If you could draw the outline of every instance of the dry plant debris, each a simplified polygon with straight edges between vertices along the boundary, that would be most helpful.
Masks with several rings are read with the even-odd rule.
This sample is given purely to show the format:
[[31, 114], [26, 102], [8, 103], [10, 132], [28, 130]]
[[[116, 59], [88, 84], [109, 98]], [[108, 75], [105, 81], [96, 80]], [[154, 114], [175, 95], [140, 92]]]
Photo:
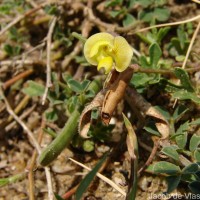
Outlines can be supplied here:
[[199, 53], [200, 1], [196, 0], [181, 1], [177, 0], [103, 0], [76, 1], [68, 0], [62, 1], [2, 0], [0, 4], [0, 141], [0, 200], [13, 200], [94, 199], [127, 199], [200, 199], [200, 117], [199, 113], [200, 95]]

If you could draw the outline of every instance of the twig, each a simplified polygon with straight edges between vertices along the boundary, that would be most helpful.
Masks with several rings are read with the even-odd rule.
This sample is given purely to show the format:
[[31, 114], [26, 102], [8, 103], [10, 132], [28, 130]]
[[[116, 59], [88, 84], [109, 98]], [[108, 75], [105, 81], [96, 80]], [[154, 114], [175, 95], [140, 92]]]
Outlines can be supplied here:
[[42, 104], [44, 105], [48, 92], [48, 89], [52, 86], [51, 77], [51, 48], [52, 36], [55, 25], [56, 25], [57, 17], [53, 17], [49, 30], [47, 37], [47, 72], [46, 85], [44, 95], [43, 93]]
[[[174, 75], [174, 70], [166, 69], [168, 70], [160, 69], [154, 69], [142, 68], [137, 64], [133, 64], [129, 66], [132, 70], [133, 68], [134, 73], [138, 73], [136, 72], [143, 73], [148, 73], [146, 74], [151, 73], [159, 74], [168, 75]], [[188, 72], [193, 73], [191, 72], [199, 71], [200, 69], [200, 67], [189, 67], [191, 68], [186, 68], [185, 71]]]
[[44, 167], [47, 181], [48, 194], [48, 198], [49, 200], [53, 200], [54, 198], [53, 186], [52, 182], [51, 175], [49, 167]]
[[13, 26], [19, 22], [26, 17], [36, 12], [46, 5], [47, 5], [47, 1], [46, 3], [44, 3], [35, 8], [32, 9], [28, 11], [24, 14], [19, 16], [12, 21], [5, 27], [0, 31], [0, 36], [2, 35]]
[[126, 27], [122, 27], [115, 25], [107, 23], [106, 23], [102, 21], [97, 17], [94, 14], [91, 8], [88, 7], [86, 10], [86, 11], [88, 14], [88, 19], [93, 23], [99, 26], [106, 28], [107, 31], [111, 31], [115, 32], [114, 31], [122, 33], [126, 33], [130, 31], [136, 27], [139, 23], [142, 23], [139, 21], [135, 22], [132, 24]]
[[[34, 150], [30, 163], [27, 167], [26, 169], [30, 172], [28, 173], [29, 185], [29, 198], [30, 200], [34, 200], [35, 199], [34, 192], [35, 194], [34, 190], [35, 192], [34, 187], [35, 187], [34, 184], [33, 170], [34, 170], [35, 163], [37, 156], [36, 158], [37, 154], [37, 152], [38, 151]], [[45, 121], [43, 118], [42, 121], [38, 136], [38, 140], [37, 138], [39, 144], [41, 144], [41, 143], [43, 136], [43, 129], [45, 126]]]
[[29, 54], [39, 49], [40, 49], [45, 46], [45, 42], [42, 42], [42, 43], [32, 48], [28, 51], [22, 54], [22, 57], [25, 55]]
[[30, 70], [27, 70], [21, 73], [7, 81], [3, 84], [3, 89], [5, 90], [6, 89], [17, 81], [28, 76], [33, 73], [33, 69], [28, 69]]
[[[12, 115], [15, 120], [21, 125], [24, 130], [28, 135], [33, 143], [34, 146], [38, 153], [39, 154], [41, 153], [41, 149], [38, 143], [30, 129], [26, 126], [26, 125], [14, 112], [10, 106], [10, 105], [7, 100], [4, 94], [1, 85], [0, 88], [0, 95], [1, 97], [4, 101], [6, 105], [7, 111], [8, 111], [10, 115]], [[50, 172], [48, 167], [45, 167], [45, 172], [47, 181], [48, 191], [49, 200], [53, 200], [54, 198], [52, 183], [51, 176]]]
[[200, 22], [199, 22], [193, 35], [189, 46], [187, 52], [183, 63], [182, 68], [185, 69], [186, 64], [190, 53], [195, 40], [199, 31], [200, 27]]
[[169, 70], [168, 68], [168, 70], [158, 69], [154, 69], [142, 68], [137, 64], [133, 64], [129, 66], [136, 74], [136, 72], [145, 73], [149, 73], [162, 74], [173, 75], [174, 73], [174, 71], [173, 70]]
[[[101, 179], [107, 183], [119, 192], [124, 196], [126, 196], [126, 193], [118, 186], [112, 181], [106, 177], [99, 173], [95, 174]], [[90, 172], [92, 169], [81, 163], [71, 158], [69, 158], [69, 159], [78, 165], [84, 168], [85, 169], [89, 170]]]
[[[80, 41], [78, 42], [77, 42], [75, 46], [73, 51], [68, 55], [66, 55], [62, 63], [62, 69], [66, 69], [71, 61], [73, 61], [71, 60], [80, 53], [82, 49], [82, 42]], [[89, 22], [85, 20], [83, 23], [81, 34], [83, 37], [87, 38], [92, 27]]]
[[77, 43], [74, 48], [74, 49], [69, 55], [65, 56], [65, 57], [62, 63], [62, 69], [66, 69], [73, 58], [80, 53], [82, 45], [82, 44], [80, 41], [78, 42]]
[[196, 3], [200, 4], [200, 1], [198, 0], [190, 0]]
[[157, 152], [157, 148], [158, 150], [160, 140], [159, 139], [155, 137], [153, 140], [154, 144], [153, 148], [149, 157], [145, 163], [140, 169], [138, 172], [138, 175], [140, 175], [150, 163], [151, 163], [155, 156]]
[[[18, 114], [24, 107], [25, 109], [25, 107], [28, 103], [30, 99], [30, 96], [26, 95], [25, 95], [23, 99], [19, 102], [14, 110], [15, 114]], [[7, 120], [8, 124], [13, 118], [12, 115], [11, 117], [10, 115]]]
[[[120, 150], [123, 145], [120, 143], [123, 143], [125, 139], [126, 138], [122, 136], [120, 141], [118, 146], [117, 144], [113, 150], [112, 150], [110, 155], [108, 156], [106, 160], [102, 165], [98, 172], [101, 173], [104, 171], [110, 162], [110, 161], [114, 159], [114, 157], [117, 157], [117, 155], [120, 151]], [[77, 185], [72, 188], [63, 195], [61, 196], [65, 199], [67, 199], [74, 194], [77, 190], [77, 187], [78, 189], [80, 183], [77, 184]]]
[[78, 184], [75, 186], [63, 195], [62, 196], [63, 199], [67, 199], [73, 195], [77, 190], [77, 189], [79, 186], [79, 184]]
[[[21, 115], [18, 117], [22, 120], [24, 119], [31, 113], [33, 113], [31, 112], [35, 109], [36, 105], [35, 103], [33, 106], [28, 109]], [[16, 121], [11, 122], [13, 123], [8, 124], [5, 128], [6, 132], [10, 131], [13, 127], [14, 126], [16, 125]]]
[[24, 66], [33, 65], [45, 65], [45, 63], [41, 60], [35, 60], [35, 61], [27, 59], [28, 60], [23, 60], [24, 59], [20, 60], [8, 60], [0, 61], [0, 67], [3, 66], [12, 66], [19, 65], [23, 64]]
[[6, 98], [3, 92], [2, 87], [0, 87], [0, 94], [6, 105], [7, 110], [12, 117], [21, 125], [24, 130], [28, 135], [33, 143], [34, 146], [37, 150], [39, 154], [41, 153], [41, 149], [39, 145], [32, 132], [31, 131], [21, 119], [15, 114]]
[[[192, 48], [194, 42], [196, 38], [200, 28], [200, 21], [197, 26], [190, 42], [186, 55], [184, 59], [183, 66], [182, 64], [182, 69], [185, 69], [186, 64]], [[174, 108], [177, 102], [177, 99], [175, 99], [175, 101], [173, 105], [173, 109]], [[180, 80], [178, 80], [177, 83], [178, 86], [180, 84]]]
[[159, 28], [169, 26], [173, 26], [183, 24], [190, 22], [195, 21], [199, 19], [200, 19], [200, 15], [198, 15], [196, 16], [186, 20], [176, 22], [168, 23], [161, 24], [155, 25], [149, 27], [143, 28], [133, 32], [134, 34], [137, 33], [142, 32], [155, 28]]
[[[33, 8], [37, 8], [38, 5], [36, 5], [38, 4], [31, 0], [26, 0], [26, 2], [30, 4]], [[40, 10], [39, 13], [42, 14], [46, 14], [44, 10]]]

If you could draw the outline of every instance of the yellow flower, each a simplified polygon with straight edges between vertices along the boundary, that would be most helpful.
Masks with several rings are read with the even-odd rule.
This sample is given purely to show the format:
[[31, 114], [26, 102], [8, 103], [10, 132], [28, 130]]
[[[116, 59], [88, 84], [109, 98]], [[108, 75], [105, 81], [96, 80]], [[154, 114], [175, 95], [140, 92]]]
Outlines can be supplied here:
[[114, 36], [108, 33], [102, 32], [103, 33], [98, 33], [93, 35], [86, 40], [84, 47], [84, 54], [87, 61], [91, 64], [97, 66], [98, 71], [99, 70], [104, 67], [106, 75], [108, 73], [109, 73], [113, 66], [114, 66], [117, 71], [120, 72], [124, 71], [129, 65], [130, 64], [133, 53], [133, 49], [132, 48], [128, 43], [124, 37], [118, 36], [114, 37]]

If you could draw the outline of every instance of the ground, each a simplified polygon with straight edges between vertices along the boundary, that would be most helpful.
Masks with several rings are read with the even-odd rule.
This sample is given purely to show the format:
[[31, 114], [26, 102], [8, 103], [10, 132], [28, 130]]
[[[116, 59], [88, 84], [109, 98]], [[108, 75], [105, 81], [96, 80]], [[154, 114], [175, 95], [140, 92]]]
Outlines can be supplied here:
[[[160, 195], [170, 189], [165, 177], [174, 177], [171, 183], [173, 189], [167, 199], [186, 199], [185, 194], [195, 193], [199, 195], [199, 190], [195, 190], [199, 183], [199, 172], [200, 152], [198, 147], [200, 143], [199, 120], [199, 46], [200, 38], [199, 33], [200, 3], [193, 1], [164, 0], [156, 1], [107, 0], [103, 1], [95, 0], [84, 1], [78, 0], [54, 1], [28, 0], [12, 1], [3, 0], [0, 5], [0, 81], [1, 85], [0, 98], [0, 200], [38, 200], [53, 199], [52, 191], [64, 199], [74, 199], [77, 186], [89, 171], [73, 162], [69, 158], [73, 159], [93, 169], [106, 152], [110, 153], [99, 172], [112, 181], [126, 194], [133, 185], [131, 178], [136, 161], [132, 162], [131, 152], [138, 150], [139, 154], [137, 171], [144, 167], [138, 176], [136, 200], [151, 199], [165, 199]], [[83, 40], [98, 32], [109, 32], [115, 36], [122, 35], [134, 49], [131, 64], [134, 74], [131, 79], [127, 82], [127, 74], [112, 72], [112, 77], [118, 77], [110, 80], [103, 70], [97, 71], [96, 66], [91, 66], [86, 60], [83, 54]], [[75, 109], [79, 110], [81, 116], [69, 125], [67, 132], [70, 136], [59, 155], [49, 162], [47, 166], [43, 166], [40, 155], [63, 129], [66, 123], [73, 115]], [[82, 199], [92, 200], [125, 199], [124, 195], [100, 178], [96, 177], [84, 193]], [[116, 104], [109, 126], [102, 123], [99, 110], [105, 108], [105, 103]], [[120, 89], [120, 103], [105, 99], [105, 88], [115, 94], [115, 83], [121, 85], [120, 81], [125, 81], [126, 87], [124, 91]], [[91, 138], [80, 138], [78, 131], [87, 125], [88, 115], [86, 109], [93, 118], [90, 130]], [[153, 171], [147, 166], [161, 162], [173, 165], [174, 174], [167, 167], [154, 165]], [[98, 106], [98, 101], [91, 102], [99, 91], [104, 105]], [[133, 130], [125, 126], [122, 112], [126, 115], [131, 123]], [[136, 133], [137, 148], [129, 141]], [[154, 106], [162, 107], [166, 112], [154, 110]], [[93, 87], [88, 85], [95, 80], [99, 83]], [[187, 178], [185, 170], [188, 166], [189, 173]], [[78, 122], [84, 125], [78, 128]], [[155, 27], [163, 23], [163, 27]], [[147, 126], [153, 122], [155, 126]], [[131, 136], [127, 138], [127, 131]], [[61, 139], [60, 143], [66, 142]], [[158, 33], [162, 28], [163, 32]]]

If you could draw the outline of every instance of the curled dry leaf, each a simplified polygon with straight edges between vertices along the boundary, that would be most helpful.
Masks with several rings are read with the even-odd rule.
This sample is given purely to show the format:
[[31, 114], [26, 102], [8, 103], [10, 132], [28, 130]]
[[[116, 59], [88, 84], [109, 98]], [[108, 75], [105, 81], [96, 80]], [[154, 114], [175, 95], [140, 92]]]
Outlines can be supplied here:
[[109, 124], [110, 120], [115, 109], [119, 102], [123, 99], [125, 91], [130, 80], [132, 76], [133, 72], [133, 70], [129, 68], [126, 69], [126, 70], [121, 73], [115, 74], [114, 77], [116, 77], [114, 81], [112, 80], [114, 79], [112, 75], [111, 79], [113, 83], [108, 85], [107, 91], [104, 98], [101, 113], [101, 117], [103, 122], [107, 125]]
[[90, 128], [92, 122], [91, 117], [91, 113], [93, 109], [102, 107], [101, 114], [102, 121], [107, 125], [109, 124], [110, 120], [115, 109], [117, 105], [121, 100], [124, 96], [125, 90], [131, 78], [133, 73], [133, 69], [128, 69], [121, 73], [120, 73], [114, 70], [109, 74], [106, 80], [104, 85], [104, 89], [98, 93], [92, 101], [92, 102], [87, 105], [82, 112], [79, 123], [79, 133], [82, 137], [87, 138], [89, 137], [88, 132]]
[[106, 90], [104, 89], [100, 91], [90, 103], [86, 106], [82, 112], [81, 116], [80, 117], [78, 128], [79, 134], [84, 138], [89, 138], [88, 133], [89, 130], [92, 122], [91, 119], [91, 113], [93, 109], [102, 107], [104, 96], [106, 92]]
[[128, 132], [128, 134], [126, 140], [127, 148], [130, 156], [132, 160], [133, 160], [137, 159], [138, 155], [138, 148], [137, 137], [135, 132], [130, 122], [126, 116], [122, 113], [123, 115], [124, 120], [126, 128]]
[[155, 124], [162, 137], [161, 138], [161, 139], [165, 139], [168, 138], [170, 130], [169, 125], [167, 121], [161, 113], [157, 110], [149, 103], [133, 88], [128, 87], [126, 91], [127, 91], [127, 96], [131, 101], [130, 107], [134, 106], [144, 114], [144, 116], [148, 116], [152, 117], [156, 119], [156, 123]]

